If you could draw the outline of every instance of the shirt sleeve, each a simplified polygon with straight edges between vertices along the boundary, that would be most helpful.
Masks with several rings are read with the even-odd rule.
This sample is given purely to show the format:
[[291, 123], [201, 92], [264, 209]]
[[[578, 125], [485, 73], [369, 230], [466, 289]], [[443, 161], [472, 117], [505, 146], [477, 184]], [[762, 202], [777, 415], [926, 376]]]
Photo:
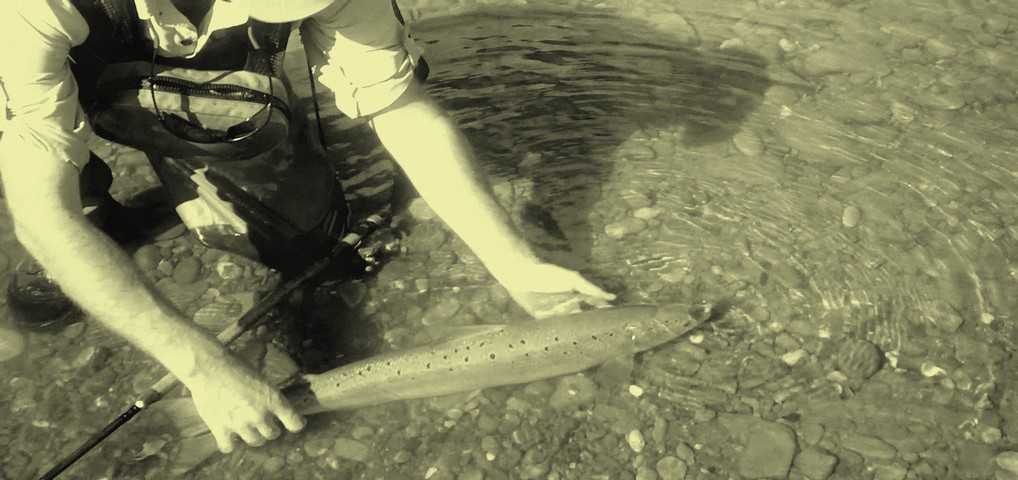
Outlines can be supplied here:
[[358, 118], [376, 113], [393, 104], [406, 90], [413, 80], [413, 70], [419, 56], [408, 51], [407, 44], [410, 40], [394, 13], [389, 0], [338, 0], [329, 7], [302, 23], [301, 32], [307, 55], [317, 70], [317, 79], [324, 88], [334, 94], [336, 107], [350, 118]]
[[88, 35], [88, 26], [81, 14], [66, 0], [5, 0], [5, 5], [0, 10], [0, 45], [4, 45], [0, 65], [0, 78], [7, 104], [4, 132], [0, 142], [0, 153], [29, 161], [40, 161], [39, 157], [47, 157], [71, 163], [80, 169], [89, 158], [87, 143], [92, 133], [78, 99], [78, 88], [69, 66], [68, 54], [71, 48], [82, 43]]

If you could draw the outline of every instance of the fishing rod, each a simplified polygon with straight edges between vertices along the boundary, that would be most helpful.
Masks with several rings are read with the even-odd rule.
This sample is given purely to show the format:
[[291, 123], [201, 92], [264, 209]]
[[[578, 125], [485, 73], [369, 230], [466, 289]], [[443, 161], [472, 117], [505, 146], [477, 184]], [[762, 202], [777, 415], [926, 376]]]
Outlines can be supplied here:
[[[326, 270], [339, 260], [352, 260], [351, 255], [356, 256], [363, 239], [379, 228], [384, 221], [380, 215], [371, 215], [344, 235], [333, 249], [329, 255], [315, 262], [301, 274], [285, 282], [255, 304], [249, 311], [218, 334], [216, 339], [225, 345], [228, 345], [266, 318], [268, 313], [281, 301], [308, 281]], [[177, 383], [178, 379], [171, 374], [167, 374], [149, 388], [148, 392], [102, 429], [84, 442], [81, 446], [58, 463], [43, 475], [39, 480], [52, 480], [85, 455], [106, 438], [149, 406], [163, 398]]]

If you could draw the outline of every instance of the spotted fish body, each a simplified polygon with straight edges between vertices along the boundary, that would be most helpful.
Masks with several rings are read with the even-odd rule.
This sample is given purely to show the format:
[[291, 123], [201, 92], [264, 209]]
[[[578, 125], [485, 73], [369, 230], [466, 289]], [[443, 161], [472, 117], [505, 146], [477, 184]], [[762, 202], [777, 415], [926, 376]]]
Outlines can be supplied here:
[[[304, 382], [283, 391], [296, 409], [305, 414], [361, 407], [395, 401], [446, 395], [505, 385], [520, 384], [577, 372], [599, 365], [613, 358], [645, 351], [683, 335], [708, 320], [713, 311], [709, 306], [676, 304], [663, 306], [630, 306], [600, 309], [536, 321], [486, 327], [481, 332], [430, 345], [387, 353], [340, 367], [318, 375], [304, 375]], [[213, 455], [217, 450], [215, 441], [189, 399], [165, 399], [152, 406], [167, 417], [185, 440], [172, 462], [171, 475], [179, 475], [189, 471]]]
[[287, 391], [287, 396], [298, 410], [306, 414], [332, 410], [349, 409], [394, 401], [445, 395], [497, 386], [526, 383], [580, 371], [599, 365], [615, 357], [634, 354], [660, 345], [688, 332], [708, 319], [711, 311], [709, 307], [677, 304], [664, 306], [641, 305], [599, 309], [543, 320], [496, 326], [487, 331], [431, 345], [391, 352], [346, 365], [319, 375], [304, 375], [306, 385]]

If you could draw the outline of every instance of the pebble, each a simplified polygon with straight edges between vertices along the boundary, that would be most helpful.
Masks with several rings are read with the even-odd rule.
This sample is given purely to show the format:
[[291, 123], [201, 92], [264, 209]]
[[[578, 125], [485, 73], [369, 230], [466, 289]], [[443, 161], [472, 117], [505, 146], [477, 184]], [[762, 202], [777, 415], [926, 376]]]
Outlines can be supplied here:
[[370, 450], [368, 446], [361, 442], [355, 440], [344, 438], [339, 438], [334, 441], [333, 452], [338, 457], [359, 462], [366, 462], [370, 456]]
[[657, 472], [647, 467], [638, 468], [635, 476], [635, 480], [658, 480], [659, 477]]
[[223, 260], [215, 264], [215, 270], [220, 278], [226, 281], [233, 280], [240, 277], [243, 273], [243, 268], [237, 264], [227, 260]]
[[419, 221], [429, 221], [437, 217], [435, 213], [423, 198], [418, 197], [411, 201], [408, 207], [408, 211], [413, 218]]
[[744, 478], [766, 478], [777, 477], [784, 478], [788, 473], [794, 458], [796, 447], [795, 435], [788, 427], [774, 422], [758, 421], [753, 424], [747, 438], [746, 446], [738, 461], [738, 471]]
[[393, 462], [398, 464], [402, 464], [408, 462], [412, 457], [411, 453], [406, 450], [399, 450], [393, 457]]
[[1003, 437], [1003, 433], [999, 428], [991, 426], [983, 426], [979, 433], [979, 437], [981, 441], [987, 444], [993, 444], [999, 442]]
[[456, 480], [484, 480], [484, 473], [481, 469], [474, 467], [468, 467], [456, 476]]
[[141, 247], [134, 252], [133, 258], [138, 268], [145, 272], [155, 270], [162, 258], [159, 248], [150, 244]]
[[23, 335], [16, 330], [4, 327], [0, 327], [0, 363], [15, 358], [23, 352], [25, 347], [25, 340]]
[[661, 214], [661, 209], [654, 207], [642, 207], [637, 209], [633, 212], [633, 216], [638, 219], [646, 221], [650, 220], [656, 217]]
[[628, 388], [629, 393], [633, 396], [637, 398], [641, 397], [644, 393], [644, 392], [643, 388], [642, 388], [637, 385], [630, 385]]
[[157, 271], [165, 276], [171, 276], [174, 268], [172, 262], [165, 258], [159, 261], [156, 267], [156, 271]]
[[854, 433], [851, 433], [842, 440], [841, 445], [845, 448], [861, 455], [868, 460], [891, 460], [895, 458], [897, 451], [895, 447], [878, 438]]
[[733, 143], [739, 152], [746, 156], [753, 157], [760, 156], [764, 150], [764, 143], [758, 134], [752, 130], [742, 130], [733, 136]]
[[806, 351], [802, 349], [798, 349], [793, 351], [785, 353], [781, 356], [781, 360], [788, 366], [794, 366], [806, 355]]
[[627, 218], [618, 222], [614, 222], [606, 225], [604, 229], [605, 232], [608, 237], [614, 239], [620, 239], [626, 236], [638, 233], [644, 230], [647, 226], [646, 222], [638, 218]]
[[679, 459], [688, 464], [694, 463], [695, 459], [695, 453], [692, 447], [684, 442], [679, 442], [675, 448], [675, 456]]
[[264, 462], [262, 466], [263, 471], [267, 474], [273, 474], [278, 472], [284, 468], [286, 463], [284, 459], [277, 457], [271, 457]]
[[85, 328], [85, 322], [76, 322], [64, 328], [65, 329], [61, 332], [61, 336], [67, 339], [74, 339], [84, 333]]
[[868, 379], [880, 369], [883, 360], [883, 356], [878, 347], [872, 343], [865, 340], [857, 339], [843, 342], [837, 354], [836, 361], [838, 368], [850, 378], [862, 380]]
[[904, 480], [908, 472], [907, 468], [897, 464], [882, 464], [874, 466], [875, 475], [874, 480]]
[[586, 405], [592, 402], [597, 388], [596, 384], [589, 378], [582, 374], [577, 374], [561, 378], [557, 384], [555, 390], [551, 395], [548, 402], [549, 406], [556, 410], [574, 409], [582, 405]]
[[187, 285], [196, 282], [201, 275], [202, 266], [197, 257], [190, 256], [181, 259], [174, 268], [172, 273], [172, 277], [175, 282], [181, 285]]
[[997, 455], [994, 460], [998, 467], [1005, 471], [1018, 475], [1018, 452], [1008, 451], [1004, 451]]
[[330, 438], [325, 436], [319, 436], [310, 438], [304, 442], [304, 450], [308, 456], [314, 458], [323, 455], [329, 448]]
[[656, 462], [656, 471], [661, 478], [669, 480], [682, 480], [686, 477], [688, 468], [685, 462], [673, 456], [665, 456]]
[[193, 314], [192, 319], [195, 323], [211, 331], [218, 332], [222, 330], [241, 314], [242, 312], [239, 304], [231, 302], [214, 301], [201, 307]]
[[842, 216], [842, 225], [847, 228], [852, 228], [856, 227], [859, 223], [861, 219], [861, 213], [860, 209], [854, 206], [848, 206], [843, 209]]
[[629, 446], [634, 452], [639, 453], [643, 450], [646, 444], [645, 440], [642, 434], [639, 430], [632, 430], [627, 434], [626, 439]]
[[824, 480], [831, 476], [838, 461], [837, 457], [820, 448], [810, 447], [801, 451], [795, 460], [795, 467], [803, 474], [810, 479], [815, 480]]

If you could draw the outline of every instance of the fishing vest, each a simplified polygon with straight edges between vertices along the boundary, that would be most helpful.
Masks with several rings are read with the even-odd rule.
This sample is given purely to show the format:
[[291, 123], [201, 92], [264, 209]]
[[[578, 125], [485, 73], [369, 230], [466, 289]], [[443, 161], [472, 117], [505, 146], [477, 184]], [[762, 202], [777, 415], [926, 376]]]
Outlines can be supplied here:
[[70, 0], [88, 23], [90, 32], [85, 42], [70, 50], [71, 69], [79, 85], [79, 99], [99, 136], [131, 147], [175, 157], [215, 156], [224, 159], [249, 158], [272, 148], [288, 137], [291, 117], [288, 92], [282, 80], [282, 62], [292, 24], [270, 24], [251, 19], [246, 23], [212, 33], [206, 46], [193, 58], [155, 58], [153, 42], [146, 37], [133, 0]]

